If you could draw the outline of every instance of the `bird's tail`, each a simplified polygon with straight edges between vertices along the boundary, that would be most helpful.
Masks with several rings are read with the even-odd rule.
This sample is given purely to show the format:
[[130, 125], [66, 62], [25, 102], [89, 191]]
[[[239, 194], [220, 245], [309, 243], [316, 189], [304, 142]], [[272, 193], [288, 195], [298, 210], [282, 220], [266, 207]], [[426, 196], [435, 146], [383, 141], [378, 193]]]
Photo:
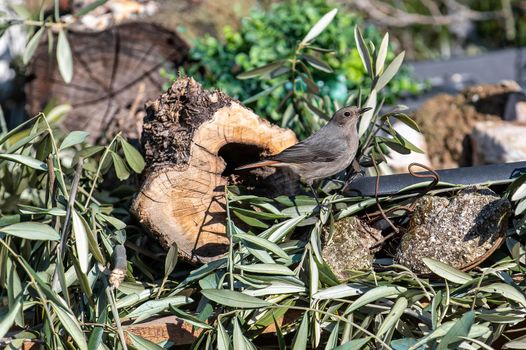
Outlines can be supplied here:
[[280, 162], [272, 160], [265, 160], [258, 162], [249, 164], [235, 168], [235, 170], [241, 170], [257, 168], [267, 166], [277, 166], [281, 163]]

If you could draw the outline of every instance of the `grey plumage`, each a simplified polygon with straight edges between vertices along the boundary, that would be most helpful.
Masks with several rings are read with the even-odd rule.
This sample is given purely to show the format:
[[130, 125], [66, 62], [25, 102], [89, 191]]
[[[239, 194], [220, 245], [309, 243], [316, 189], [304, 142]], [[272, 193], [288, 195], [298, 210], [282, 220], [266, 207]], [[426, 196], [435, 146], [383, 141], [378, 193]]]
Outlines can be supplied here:
[[369, 109], [362, 109], [352, 106], [341, 108], [336, 112], [328, 123], [317, 132], [306, 139], [286, 149], [280, 153], [264, 160], [237, 168], [237, 170], [248, 169], [266, 166], [280, 167], [285, 166], [290, 168], [300, 177], [301, 181], [310, 186], [315, 180], [325, 178], [336, 174], [347, 168], [351, 163], [356, 155], [359, 143], [359, 139], [357, 129], [357, 124], [360, 115]]

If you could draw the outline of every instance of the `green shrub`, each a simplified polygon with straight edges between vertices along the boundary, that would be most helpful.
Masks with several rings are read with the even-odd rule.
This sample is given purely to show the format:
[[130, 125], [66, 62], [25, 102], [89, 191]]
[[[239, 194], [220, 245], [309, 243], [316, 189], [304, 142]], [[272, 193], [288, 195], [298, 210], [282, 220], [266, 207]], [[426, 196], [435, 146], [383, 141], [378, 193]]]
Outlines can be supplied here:
[[[258, 93], [274, 85], [279, 78], [268, 80], [238, 80], [236, 75], [284, 57], [291, 57], [297, 45], [316, 21], [332, 8], [325, 0], [317, 0], [306, 2], [291, 0], [273, 4], [268, 11], [254, 9], [249, 17], [243, 19], [238, 32], [227, 26], [224, 30], [224, 42], [210, 36], [197, 40], [191, 52], [192, 59], [196, 60], [197, 64], [190, 67], [188, 73], [208, 87], [220, 88], [232, 96], [244, 101]], [[369, 87], [371, 82], [364, 70], [354, 39], [354, 27], [364, 21], [353, 13], [340, 12], [331, 24], [316, 40], [316, 46], [335, 50], [329, 53], [318, 52], [319, 57], [329, 64], [334, 72], [330, 73], [319, 71], [313, 72], [313, 78], [320, 88], [320, 95], [328, 97], [341, 105], [345, 102], [350, 93]], [[260, 115], [276, 122], [281, 120], [284, 109], [280, 102], [292, 88], [292, 83], [276, 89], [269, 94], [247, 104]], [[392, 102], [405, 93], [418, 93], [422, 87], [412, 79], [408, 69], [404, 68], [382, 93], [388, 102]], [[372, 26], [364, 26], [364, 36], [378, 46], [382, 38], [381, 33]], [[293, 128], [301, 137], [310, 134], [313, 130], [304, 130], [296, 125], [283, 125]], [[391, 49], [387, 57], [388, 62], [395, 56]]]

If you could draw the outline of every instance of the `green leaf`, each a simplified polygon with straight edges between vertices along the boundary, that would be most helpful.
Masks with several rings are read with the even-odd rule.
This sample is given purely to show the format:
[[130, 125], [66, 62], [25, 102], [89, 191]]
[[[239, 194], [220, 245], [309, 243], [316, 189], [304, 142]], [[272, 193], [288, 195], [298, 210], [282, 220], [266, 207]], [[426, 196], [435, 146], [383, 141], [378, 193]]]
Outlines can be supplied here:
[[388, 84], [398, 71], [403, 61], [405, 55], [405, 51], [403, 51], [397, 56], [393, 60], [390, 65], [386, 68], [384, 72], [378, 79], [376, 84], [374, 88], [378, 91], [379, 91]]
[[373, 89], [370, 94], [366, 102], [364, 107], [368, 107], [371, 108], [371, 109], [364, 113], [361, 117], [359, 124], [359, 135], [360, 137], [365, 134], [367, 130], [370, 126], [373, 118], [377, 102], [377, 90]]
[[89, 133], [84, 131], [73, 131], [66, 136], [62, 142], [59, 148], [61, 150], [65, 149], [72, 146], [79, 144], [85, 141], [86, 137], [89, 136]]
[[[355, 38], [355, 39], [358, 51], [365, 69], [369, 76], [372, 78], [374, 77], [374, 73], [372, 65], [371, 58], [368, 48], [364, 40], [361, 32], [357, 25], [354, 32]], [[377, 91], [380, 89], [376, 89]]]
[[400, 297], [393, 306], [376, 333], [377, 336], [380, 337], [389, 331], [391, 328], [396, 326], [396, 324], [404, 312], [408, 304], [407, 298]]
[[178, 306], [188, 304], [194, 301], [186, 296], [172, 296], [157, 300], [151, 300], [144, 303], [130, 312], [127, 316], [127, 318], [133, 318], [137, 317], [140, 319], [144, 319], [163, 311], [172, 306]]
[[454, 268], [446, 264], [436, 260], [428, 258], [423, 258], [423, 261], [430, 270], [437, 275], [445, 279], [455, 283], [462, 284], [472, 281], [472, 279], [470, 275]]
[[34, 158], [28, 156], [17, 154], [0, 154], [0, 159], [4, 159], [6, 160], [15, 162], [20, 164], [25, 165], [34, 169], [42, 171], [47, 171], [47, 167], [46, 163], [43, 162]]
[[404, 287], [394, 286], [380, 286], [366, 292], [350, 305], [345, 312], [346, 315], [360, 308], [361, 307], [374, 302], [380, 299], [399, 295], [399, 294], [403, 293], [408, 290]]
[[327, 73], [332, 73], [333, 69], [325, 62], [313, 56], [306, 54], [304, 54], [300, 56], [310, 65], [316, 69]]
[[84, 350], [88, 350], [88, 346], [82, 330], [77, 320], [69, 310], [66, 310], [52, 302], [51, 304], [62, 325], [71, 336], [77, 345], [79, 349]]
[[279, 61], [272, 62], [263, 66], [244, 72], [236, 76], [237, 79], [243, 80], [257, 77], [262, 76], [268, 74], [277, 69], [283, 66], [286, 62], [286, 60], [277, 60]]
[[0, 232], [9, 235], [19, 237], [24, 239], [33, 240], [51, 240], [58, 241], [60, 238], [59, 234], [51, 227], [49, 225], [37, 222], [22, 222], [24, 223], [19, 223], [0, 228]]
[[223, 326], [220, 319], [217, 322], [217, 349], [220, 350], [228, 350], [230, 347], [230, 338]]
[[292, 350], [303, 350], [307, 349], [307, 345], [309, 329], [309, 318], [308, 313], [304, 313], [302, 321], [296, 333]]
[[279, 350], [286, 350], [286, 344], [281, 328], [273, 314], [272, 315], [274, 326], [276, 330], [276, 334], [278, 342]]
[[170, 247], [165, 260], [165, 267], [164, 274], [165, 276], [169, 276], [172, 272], [176, 266], [178, 261], [178, 247], [176, 243], [174, 242]]
[[243, 332], [236, 317], [234, 317], [232, 323], [233, 321], [233, 350], [246, 350], [245, 341], [245, 337], [243, 336]]
[[190, 324], [199, 328], [206, 329], [213, 329], [213, 327], [205, 323], [201, 320], [200, 319], [181, 310], [175, 307], [171, 306], [170, 306], [172, 313], [180, 319]]
[[127, 334], [133, 346], [138, 349], [151, 350], [164, 350], [164, 348], [151, 341], [139, 336], [134, 334], [131, 332], [127, 332]]
[[235, 291], [228, 290], [210, 289], [205, 289], [200, 292], [207, 298], [221, 305], [237, 308], [258, 308], [265, 307], [271, 305], [271, 303], [261, 299], [254, 297]]
[[512, 202], [513, 201], [517, 201], [521, 199], [526, 198], [526, 182], [525, 182], [516, 189], [511, 197]]
[[338, 320], [335, 325], [332, 331], [331, 332], [326, 344], [325, 349], [326, 350], [331, 350], [337, 347], [337, 345], [339, 334], [339, 327], [340, 323]]
[[367, 338], [362, 338], [354, 339], [339, 346], [332, 349], [333, 350], [358, 350], [360, 349], [368, 343], [371, 339], [371, 337], [365, 337]]
[[236, 233], [233, 237], [243, 241], [251, 243], [263, 249], [273, 253], [278, 256], [284, 259], [289, 259], [288, 254], [281, 248], [276, 244], [264, 238], [248, 234], [242, 233]]
[[96, 0], [88, 4], [82, 8], [74, 14], [77, 17], [81, 17], [92, 11], [98, 7], [106, 3], [109, 0]]
[[[17, 299], [18, 297], [23, 295], [23, 290], [21, 281], [16, 269], [16, 267], [10, 257], [6, 257], [5, 261], [7, 274], [7, 278], [6, 282], [7, 284], [8, 300], [8, 304], [10, 309], [16, 307]], [[15, 323], [20, 327], [24, 327], [24, 316], [23, 311], [24, 310], [20, 309], [15, 318]]]
[[59, 71], [62, 77], [66, 83], [70, 83], [72, 79], [73, 75], [73, 59], [71, 49], [64, 30], [61, 29], [58, 34], [57, 51], [57, 60]]
[[125, 158], [128, 164], [134, 172], [139, 173], [143, 171], [145, 166], [145, 162], [140, 152], [123, 138], [119, 138], [124, 152]]
[[250, 264], [248, 265], [235, 265], [235, 269], [236, 268], [243, 271], [257, 273], [262, 274], [281, 275], [292, 276], [296, 274], [291, 270], [285, 266], [277, 264]]
[[419, 132], [420, 132], [420, 130], [417, 123], [415, 121], [405, 114], [401, 113], [396, 113], [391, 115], [389, 115], [399, 120], [413, 129]]
[[17, 316], [19, 313], [23, 305], [22, 294], [20, 294], [15, 300], [13, 307], [10, 307], [8, 312], [0, 321], [0, 339], [2, 339], [13, 325]]
[[79, 214], [73, 209], [71, 213], [72, 215], [72, 228], [75, 238], [75, 244], [77, 251], [79, 263], [81, 271], [85, 274], [88, 272], [89, 266], [89, 247], [88, 234], [84, 225], [80, 218]]
[[66, 215], [66, 211], [64, 209], [55, 207], [51, 208], [41, 208], [27, 205], [19, 204], [18, 205], [19, 209], [22, 214], [40, 215], [45, 214], [56, 216], [64, 216]]
[[34, 54], [42, 36], [42, 35], [46, 29], [43, 25], [32, 37], [27, 44], [23, 55], [23, 64], [26, 65], [28, 64]]
[[503, 345], [503, 349], [526, 349], [526, 336], [521, 336], [521, 337], [514, 339], [508, 342]]
[[309, 43], [322, 33], [325, 29], [332, 21], [336, 15], [339, 10], [335, 8], [327, 13], [323, 16], [318, 21], [309, 31], [303, 39], [300, 44], [304, 46]]
[[113, 160], [113, 164], [114, 164], [116, 174], [120, 181], [125, 180], [129, 177], [130, 174], [122, 158], [116, 153], [112, 151], [111, 150], [111, 155]]
[[376, 74], [378, 75], [382, 73], [384, 66], [385, 60], [387, 55], [389, 38], [389, 33], [386, 33], [383, 38], [380, 46], [376, 60]]
[[499, 283], [494, 283], [486, 286], [480, 287], [479, 290], [486, 292], [492, 293], [499, 294], [503, 296], [508, 299], [512, 300], [520, 304], [524, 307], [526, 307], [526, 298], [523, 292], [516, 288], [506, 283], [498, 282]]
[[379, 136], [376, 136], [376, 138], [380, 143], [384, 144], [391, 149], [400, 154], [402, 154], [406, 155], [411, 153], [411, 150], [410, 150], [399, 143], [397, 139], [391, 139]]
[[437, 350], [458, 349], [458, 346], [463, 339], [459, 337], [467, 337], [472, 326], [475, 318], [475, 313], [472, 311], [468, 311], [470, 312], [465, 313], [445, 335], [441, 340]]

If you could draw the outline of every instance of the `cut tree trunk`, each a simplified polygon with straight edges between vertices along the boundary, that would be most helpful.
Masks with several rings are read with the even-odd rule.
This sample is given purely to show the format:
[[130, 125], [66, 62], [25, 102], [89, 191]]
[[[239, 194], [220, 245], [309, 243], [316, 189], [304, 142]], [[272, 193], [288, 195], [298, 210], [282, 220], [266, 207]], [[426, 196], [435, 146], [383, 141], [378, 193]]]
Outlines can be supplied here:
[[70, 30], [67, 35], [73, 56], [73, 81], [69, 84], [65, 83], [59, 73], [55, 53], [49, 54], [47, 40], [40, 44], [29, 67], [29, 80], [25, 86], [26, 106], [29, 116], [35, 115], [44, 109], [49, 102], [60, 104], [69, 103], [73, 108], [62, 124], [68, 130], [81, 130], [90, 132], [90, 141], [100, 143], [112, 138], [117, 132], [122, 132], [129, 139], [139, 139], [145, 114], [143, 107], [146, 101], [156, 98], [162, 90], [162, 85], [168, 80], [160, 76], [160, 69], [168, 65], [175, 69], [186, 61], [189, 47], [176, 33], [155, 24], [144, 22], [129, 22], [98, 32], [91, 32]]
[[226, 252], [228, 245], [225, 229], [226, 218], [224, 192], [228, 182], [250, 187], [266, 195], [295, 194], [298, 189], [297, 177], [285, 169], [257, 169], [238, 173], [233, 170], [238, 166], [259, 160], [263, 156], [277, 153], [297, 142], [294, 132], [272, 125], [223, 93], [216, 91], [206, 91], [191, 78], [179, 78], [172, 87], [157, 100], [147, 104], [142, 139], [147, 166], [143, 184], [132, 206], [132, 210], [144, 227], [156, 236], [164, 247], [169, 248], [175, 241], [182, 257], [194, 262], [204, 262], [212, 260]]

